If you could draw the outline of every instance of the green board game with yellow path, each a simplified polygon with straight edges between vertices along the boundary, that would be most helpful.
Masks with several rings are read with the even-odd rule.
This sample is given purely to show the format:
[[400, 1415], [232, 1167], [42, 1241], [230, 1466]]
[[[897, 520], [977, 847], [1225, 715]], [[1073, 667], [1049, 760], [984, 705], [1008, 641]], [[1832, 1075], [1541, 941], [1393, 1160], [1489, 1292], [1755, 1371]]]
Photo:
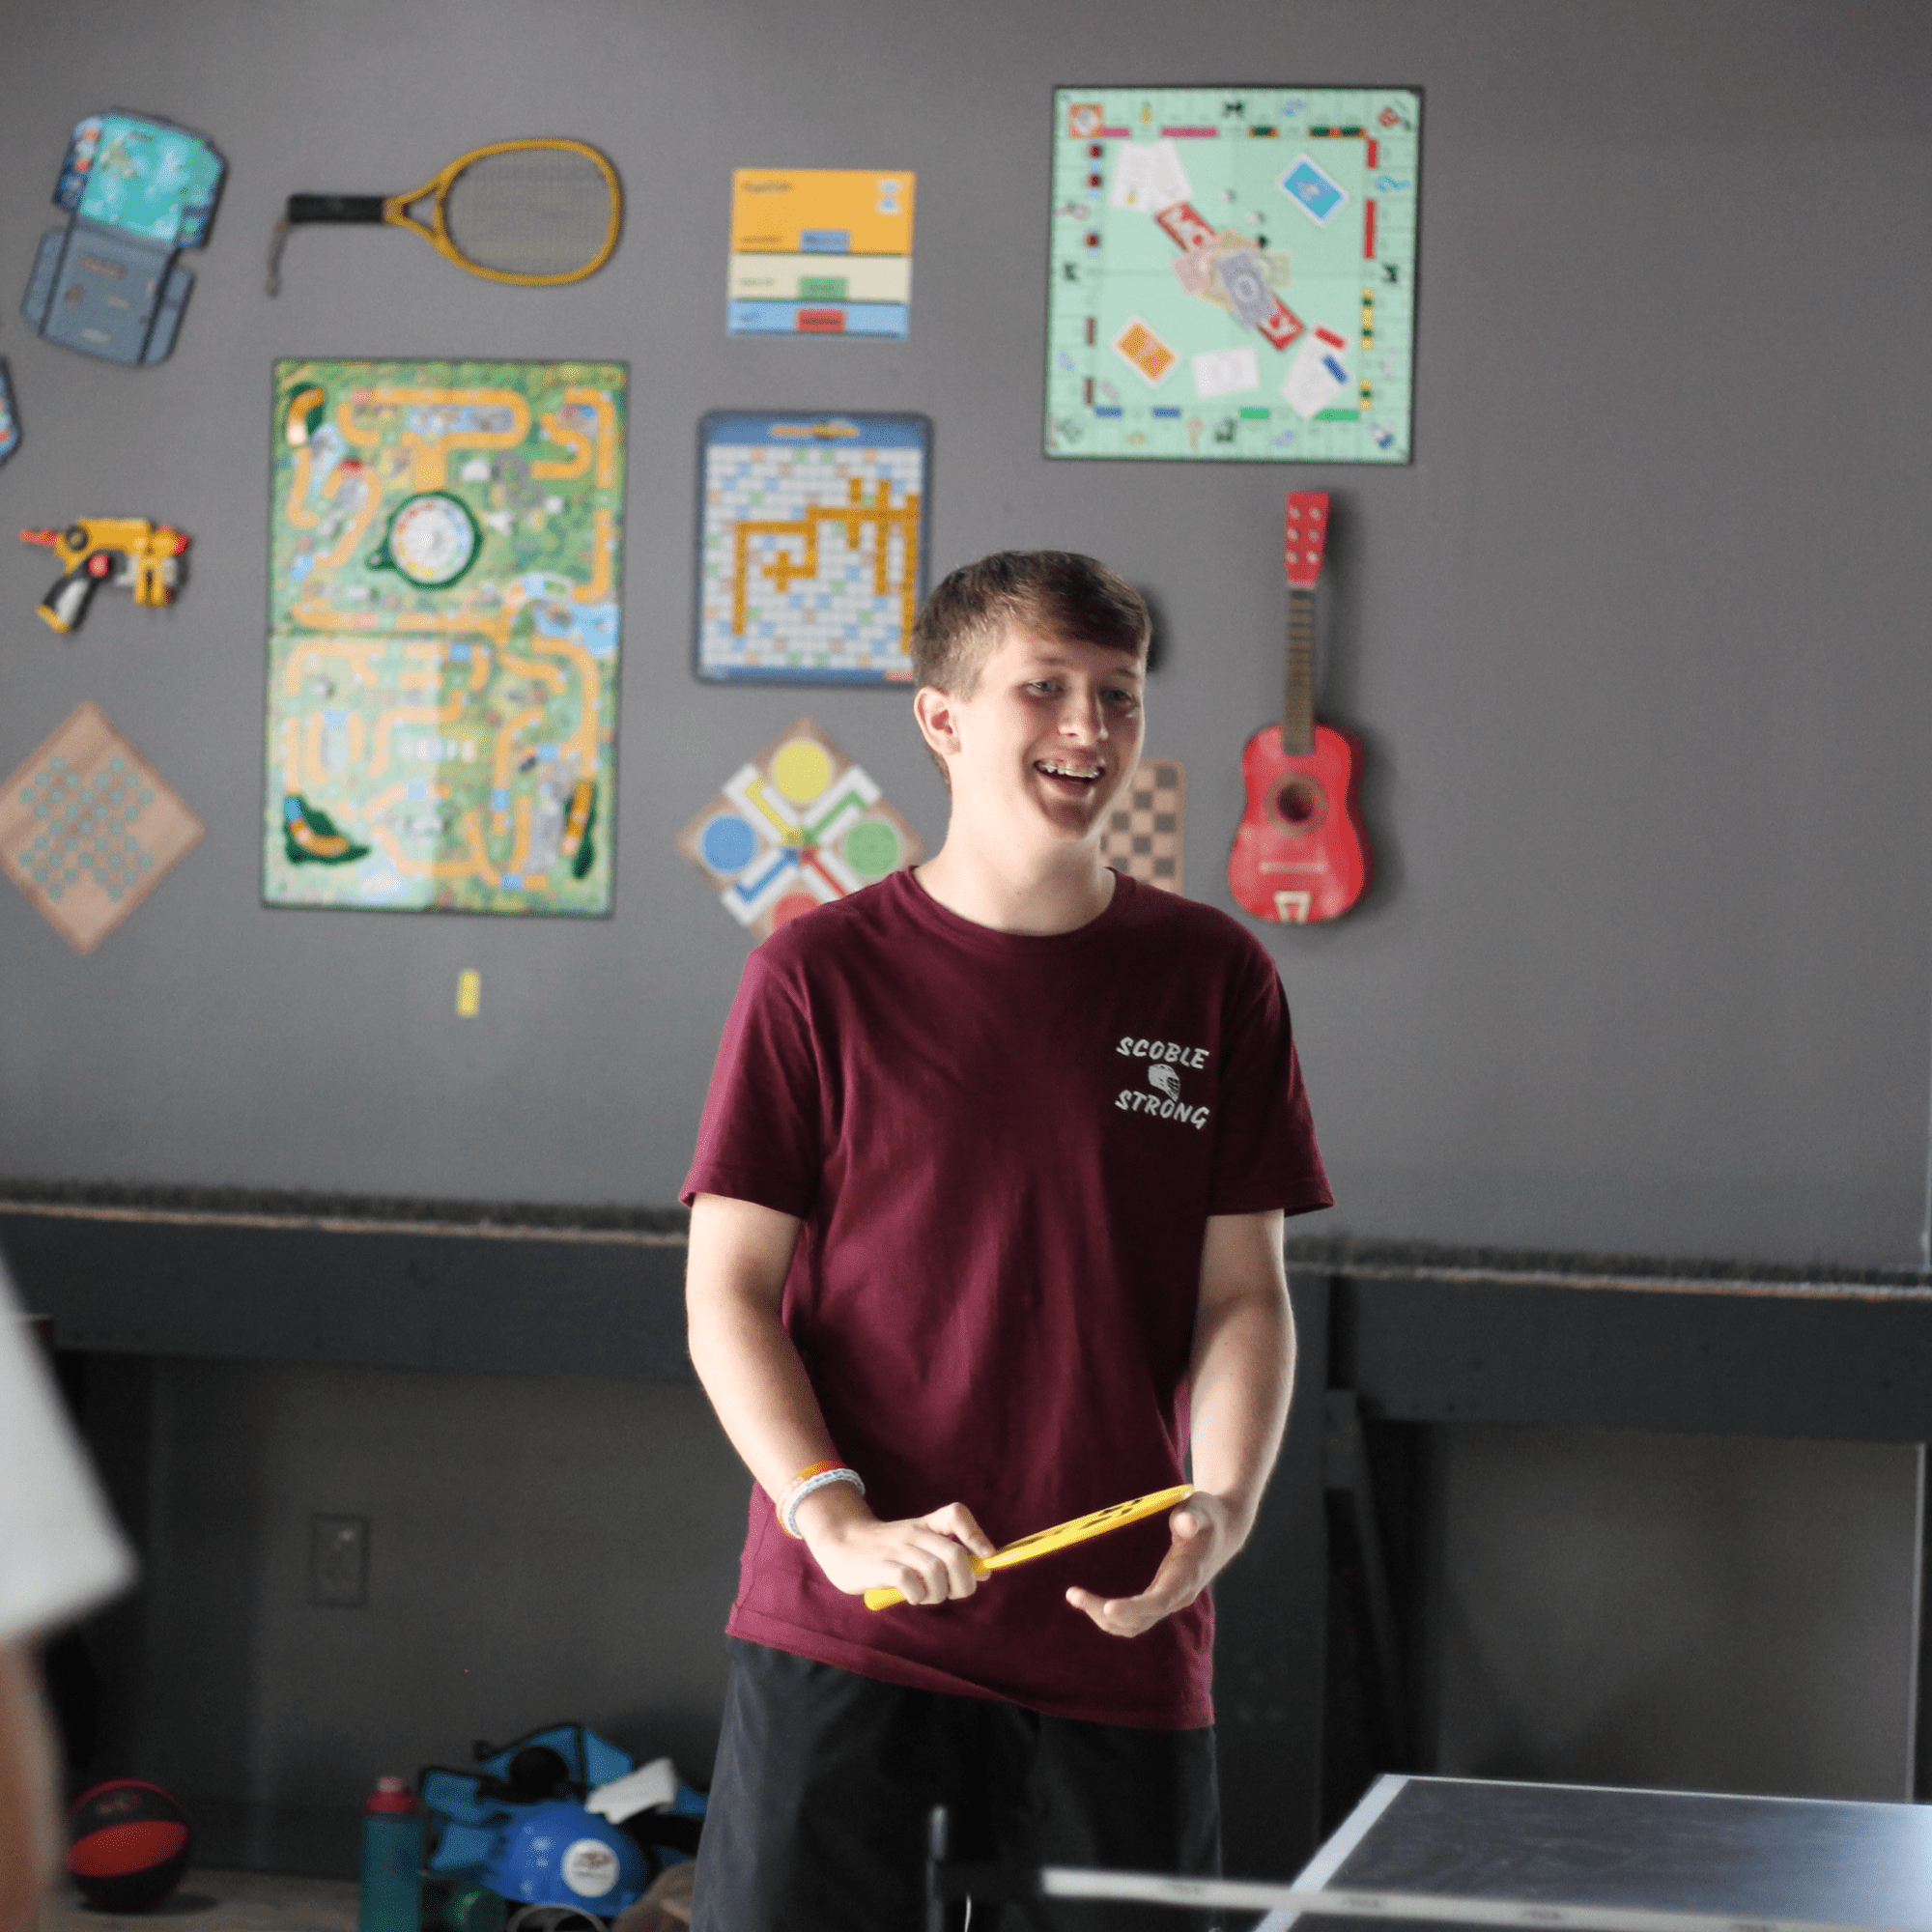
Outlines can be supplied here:
[[275, 365], [264, 887], [269, 904], [510, 913], [604, 915], [611, 909], [627, 371], [617, 363], [337, 361], [301, 358]]

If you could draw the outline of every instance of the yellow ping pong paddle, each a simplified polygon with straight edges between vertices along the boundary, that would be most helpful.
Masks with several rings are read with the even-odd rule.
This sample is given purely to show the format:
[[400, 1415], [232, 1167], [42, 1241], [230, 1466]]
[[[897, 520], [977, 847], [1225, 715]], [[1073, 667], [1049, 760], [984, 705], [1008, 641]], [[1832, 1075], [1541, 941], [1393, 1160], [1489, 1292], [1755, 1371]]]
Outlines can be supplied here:
[[[989, 1557], [973, 1556], [971, 1566], [976, 1576], [983, 1577], [995, 1571], [1009, 1568], [1109, 1532], [1165, 1510], [1192, 1494], [1193, 1485], [1181, 1484], [1085, 1515], [1028, 1536], [997, 1549]], [[875, 1611], [907, 1602], [901, 1590], [886, 1586], [865, 1591], [866, 1607]]]

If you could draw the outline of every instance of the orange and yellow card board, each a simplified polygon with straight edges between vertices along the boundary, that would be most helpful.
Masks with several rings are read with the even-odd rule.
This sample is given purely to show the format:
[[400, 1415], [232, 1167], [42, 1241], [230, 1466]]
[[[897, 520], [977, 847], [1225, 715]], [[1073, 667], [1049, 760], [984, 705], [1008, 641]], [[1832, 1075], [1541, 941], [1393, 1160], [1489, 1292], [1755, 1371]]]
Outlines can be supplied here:
[[740, 168], [733, 175], [727, 327], [729, 334], [817, 334], [904, 337], [909, 331], [915, 178], [910, 170]]

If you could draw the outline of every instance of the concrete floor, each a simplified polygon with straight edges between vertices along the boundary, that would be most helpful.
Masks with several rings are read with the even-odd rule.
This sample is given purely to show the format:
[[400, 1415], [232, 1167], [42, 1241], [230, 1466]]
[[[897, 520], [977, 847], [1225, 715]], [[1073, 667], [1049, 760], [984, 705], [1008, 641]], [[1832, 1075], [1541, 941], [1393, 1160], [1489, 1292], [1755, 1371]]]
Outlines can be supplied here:
[[355, 1881], [191, 1868], [175, 1893], [153, 1913], [119, 1915], [96, 1910], [70, 1889], [57, 1890], [41, 1913], [38, 1932], [139, 1932], [179, 1919], [189, 1921], [181, 1932], [356, 1932], [360, 1888]]

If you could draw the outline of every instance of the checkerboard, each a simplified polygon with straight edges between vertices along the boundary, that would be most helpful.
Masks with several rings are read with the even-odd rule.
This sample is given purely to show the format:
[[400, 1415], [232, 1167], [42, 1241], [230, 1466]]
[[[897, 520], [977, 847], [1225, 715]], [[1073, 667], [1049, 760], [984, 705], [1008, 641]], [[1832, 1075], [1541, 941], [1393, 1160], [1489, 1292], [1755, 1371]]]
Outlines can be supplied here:
[[1185, 784], [1184, 767], [1179, 760], [1143, 758], [1124, 798], [1113, 810], [1101, 837], [1102, 862], [1139, 880], [1179, 894], [1183, 893]]

